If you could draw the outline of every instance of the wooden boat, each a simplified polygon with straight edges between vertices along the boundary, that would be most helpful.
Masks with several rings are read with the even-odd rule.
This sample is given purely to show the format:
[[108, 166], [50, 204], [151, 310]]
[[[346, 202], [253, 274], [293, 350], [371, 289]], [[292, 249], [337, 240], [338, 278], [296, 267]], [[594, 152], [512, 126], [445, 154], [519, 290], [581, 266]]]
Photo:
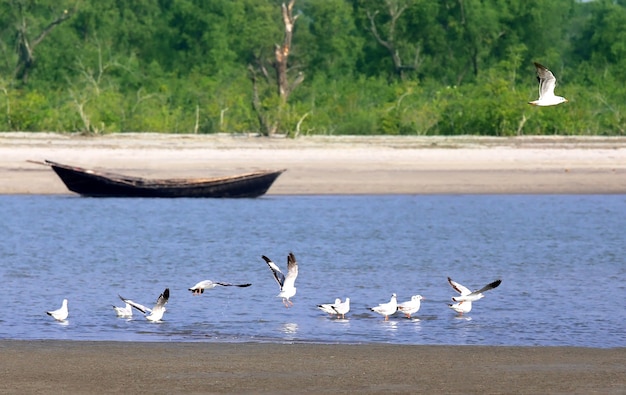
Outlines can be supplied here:
[[50, 166], [61, 179], [69, 190], [84, 196], [95, 197], [146, 197], [169, 198], [252, 198], [264, 195], [273, 183], [285, 170], [253, 172], [230, 176], [209, 178], [175, 179], [149, 179], [99, 171], [61, 164], [53, 161], [45, 160], [44, 162], [32, 161], [31, 162]]

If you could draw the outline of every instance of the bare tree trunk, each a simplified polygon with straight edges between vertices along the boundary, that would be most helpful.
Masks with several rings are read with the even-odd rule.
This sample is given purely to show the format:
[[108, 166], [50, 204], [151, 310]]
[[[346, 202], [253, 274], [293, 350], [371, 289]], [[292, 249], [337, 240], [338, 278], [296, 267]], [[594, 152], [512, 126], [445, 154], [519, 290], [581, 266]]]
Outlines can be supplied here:
[[295, 3], [295, 0], [291, 0], [287, 6], [284, 2], [281, 7], [285, 31], [284, 37], [282, 45], [275, 44], [275, 59], [274, 66], [276, 73], [278, 91], [282, 104], [286, 103], [289, 96], [293, 89], [303, 81], [304, 77], [302, 73], [299, 73], [293, 83], [289, 85], [287, 73], [288, 71], [287, 65], [290, 52], [294, 25], [299, 15], [293, 16], [293, 7]]
[[27, 29], [25, 20], [22, 11], [20, 3], [17, 3], [20, 9], [20, 13], [22, 17], [22, 23], [18, 30], [16, 47], [18, 55], [18, 59], [15, 71], [15, 79], [21, 79], [24, 84], [26, 84], [28, 80], [30, 70], [33, 68], [35, 61], [34, 51], [36, 47], [53, 29], [64, 21], [70, 18], [71, 14], [68, 10], [64, 10], [62, 14], [45, 28], [42, 31], [31, 43], [27, 35]]
[[290, 83], [289, 76], [288, 59], [290, 54], [294, 25], [299, 15], [293, 15], [293, 8], [296, 0], [290, 0], [288, 4], [282, 3], [281, 9], [285, 31], [283, 41], [281, 45], [275, 44], [274, 49], [274, 60], [272, 63], [275, 73], [277, 92], [280, 102], [277, 107], [274, 116], [270, 117], [268, 110], [263, 108], [259, 94], [258, 73], [262, 74], [268, 84], [272, 85], [271, 77], [264, 63], [261, 59], [257, 59], [256, 65], [249, 65], [250, 76], [253, 86], [253, 96], [252, 105], [257, 116], [262, 134], [268, 136], [274, 134], [279, 128], [279, 124], [284, 107], [290, 95], [298, 85], [302, 83], [304, 79], [304, 74], [300, 72]]

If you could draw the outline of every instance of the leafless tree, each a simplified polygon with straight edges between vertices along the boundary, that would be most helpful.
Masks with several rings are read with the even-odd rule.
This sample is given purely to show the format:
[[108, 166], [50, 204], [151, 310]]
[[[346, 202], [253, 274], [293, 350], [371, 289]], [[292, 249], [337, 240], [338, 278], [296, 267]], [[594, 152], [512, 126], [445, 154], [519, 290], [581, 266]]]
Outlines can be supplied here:
[[[288, 4], [283, 3], [281, 6], [282, 17], [284, 25], [284, 35], [282, 44], [275, 44], [274, 49], [274, 59], [272, 63], [275, 73], [277, 92], [280, 99], [280, 103], [278, 107], [278, 119], [283, 107], [287, 102], [290, 95], [298, 85], [304, 81], [304, 74], [300, 72], [290, 81], [289, 74], [290, 70], [288, 62], [291, 50], [294, 25], [300, 15], [293, 15], [293, 8], [296, 0], [290, 0]], [[263, 77], [267, 83], [272, 84], [273, 83], [269, 73], [261, 57], [257, 55], [255, 65], [249, 65], [248, 69], [250, 73], [250, 77], [253, 84], [253, 97], [252, 104], [260, 124], [262, 134], [269, 135], [275, 133], [278, 128], [277, 122], [270, 121], [269, 116], [263, 108], [259, 94], [259, 75]]]

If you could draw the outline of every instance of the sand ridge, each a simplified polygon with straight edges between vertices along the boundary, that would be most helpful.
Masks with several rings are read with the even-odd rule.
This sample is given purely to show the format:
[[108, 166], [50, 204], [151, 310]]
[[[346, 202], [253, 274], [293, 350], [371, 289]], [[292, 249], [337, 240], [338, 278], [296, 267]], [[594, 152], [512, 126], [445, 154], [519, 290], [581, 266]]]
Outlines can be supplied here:
[[47, 159], [63, 163], [145, 177], [205, 177], [229, 175], [260, 169], [287, 169], [267, 193], [278, 195], [318, 194], [366, 194], [529, 193], [626, 193], [626, 138], [576, 137], [552, 137], [486, 138], [466, 136], [458, 137], [413, 137], [307, 136], [294, 139], [276, 137], [267, 138], [250, 135], [191, 135], [129, 134], [90, 136], [44, 133], [0, 133], [0, 194], [68, 194], [67, 189], [50, 169], [26, 161]]

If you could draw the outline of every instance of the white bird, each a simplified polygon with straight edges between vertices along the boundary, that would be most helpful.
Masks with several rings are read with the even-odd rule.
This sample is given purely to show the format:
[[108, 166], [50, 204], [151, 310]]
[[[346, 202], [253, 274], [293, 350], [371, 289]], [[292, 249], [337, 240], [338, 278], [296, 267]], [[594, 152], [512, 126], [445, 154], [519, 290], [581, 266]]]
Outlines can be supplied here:
[[125, 306], [123, 307], [112, 306], [118, 317], [127, 318], [131, 318], [132, 316], [132, 306], [127, 302], [125, 302]]
[[337, 315], [337, 317], [345, 318], [345, 314], [350, 311], [350, 298], [346, 298], [342, 303], [340, 298], [336, 298], [334, 303], [330, 304], [323, 304], [316, 306], [321, 310], [329, 314], [333, 315]]
[[476, 301], [484, 297], [483, 292], [493, 289], [499, 286], [503, 282], [499, 279], [488, 284], [482, 288], [478, 290], [472, 291], [466, 287], [454, 281], [448, 276], [448, 281], [454, 290], [458, 292], [462, 296], [458, 297], [452, 297], [452, 300], [456, 302], [462, 302], [469, 301], [471, 302]]
[[336, 303], [333, 305], [333, 309], [339, 318], [340, 315], [343, 320], [345, 318], [345, 314], [349, 312], [350, 310], [350, 298], [346, 298], [344, 302]]
[[560, 104], [569, 101], [563, 97], [554, 95], [554, 91], [556, 84], [556, 79], [551, 71], [541, 64], [534, 62], [536, 68], [538, 83], [539, 81], [539, 98], [536, 100], [528, 103], [535, 106], [551, 106]]
[[248, 284], [234, 284], [222, 282], [214, 282], [210, 280], [205, 280], [199, 282], [189, 289], [193, 295], [198, 295], [203, 294], [205, 290], [209, 290], [214, 288], [218, 286], [222, 286], [227, 287], [225, 286], [244, 287], [248, 287], [252, 284], [246, 283]]
[[334, 302], [335, 303], [327, 304], [323, 304], [317, 305], [318, 308], [328, 314], [333, 315], [337, 314], [333, 306], [337, 305], [341, 303], [341, 299], [340, 298], [336, 298]]
[[152, 309], [148, 308], [147, 307], [128, 299], [124, 298], [121, 295], [120, 297], [124, 302], [128, 304], [145, 314], [150, 313], [144, 317], [148, 320], [154, 322], [160, 321], [164, 314], [166, 310], [165, 305], [167, 304], [169, 297], [169, 288], [166, 288], [164, 292], [159, 296], [156, 303]]
[[69, 314], [68, 307], [68, 301], [67, 299], [63, 299], [62, 305], [59, 309], [52, 311], [47, 311], [46, 313], [54, 318], [55, 320], [60, 321], [65, 321], [67, 318]]
[[391, 297], [390, 302], [381, 304], [375, 307], [370, 308], [370, 310], [375, 312], [384, 316], [385, 321], [387, 321], [389, 316], [393, 314], [397, 311], [397, 298], [394, 292]]
[[398, 311], [404, 313], [407, 318], [411, 318], [411, 315], [417, 313], [421, 306], [421, 300], [424, 299], [421, 295], [413, 295], [410, 300], [398, 304]]
[[290, 300], [296, 293], [295, 281], [298, 274], [298, 267], [296, 259], [293, 253], [290, 252], [288, 256], [287, 269], [287, 276], [285, 277], [276, 264], [269, 258], [263, 255], [262, 257], [268, 265], [280, 287], [280, 293], [276, 296], [282, 298], [283, 304], [287, 307], [293, 306], [293, 304]]
[[449, 307], [461, 315], [465, 313], [469, 313], [471, 311], [472, 307], [472, 302], [470, 301], [463, 301], [465, 302], [460, 302], [453, 304], [448, 304]]

